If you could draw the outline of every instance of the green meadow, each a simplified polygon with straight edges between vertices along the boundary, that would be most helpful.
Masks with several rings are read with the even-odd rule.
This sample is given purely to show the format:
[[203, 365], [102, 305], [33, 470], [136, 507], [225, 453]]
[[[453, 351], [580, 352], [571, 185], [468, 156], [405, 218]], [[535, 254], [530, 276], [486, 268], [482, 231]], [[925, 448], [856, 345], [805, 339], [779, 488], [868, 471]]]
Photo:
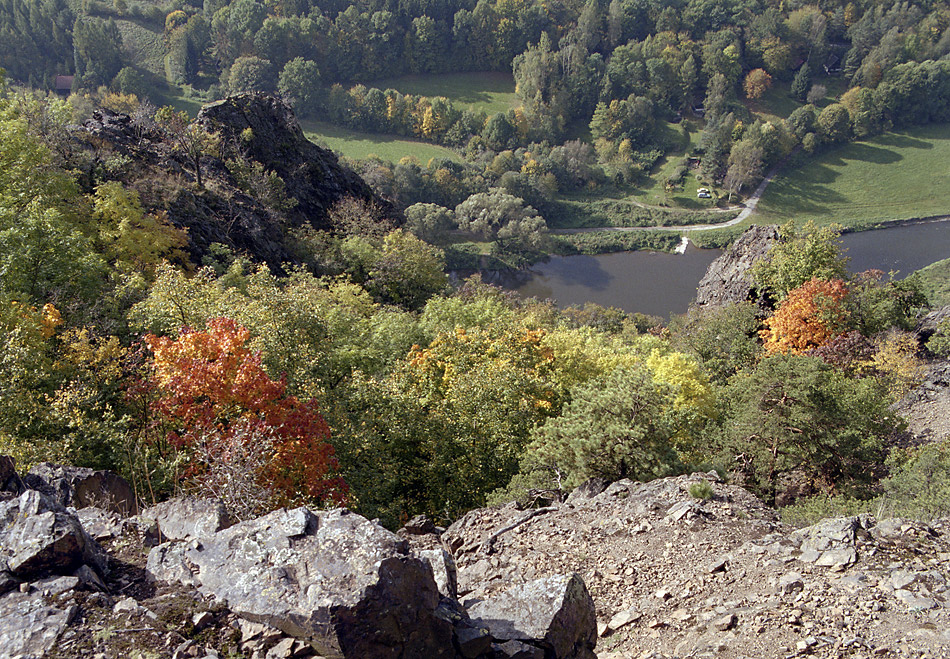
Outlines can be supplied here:
[[466, 73], [411, 75], [374, 81], [367, 85], [384, 90], [392, 88], [402, 93], [432, 97], [441, 96], [448, 98], [459, 109], [469, 109], [475, 112], [482, 111], [489, 115], [505, 111], [519, 106], [520, 102], [515, 93], [515, 84], [511, 74], [500, 72], [476, 72]]
[[883, 221], [909, 219], [950, 213], [950, 169], [945, 164], [950, 161], [950, 125], [930, 125], [906, 131], [889, 133], [867, 140], [838, 147], [814, 157], [801, 156], [797, 161], [792, 161], [767, 189], [752, 219], [758, 223], [812, 220], [819, 224], [837, 223], [857, 228], [873, 226]]
[[423, 165], [433, 158], [443, 158], [460, 161], [462, 157], [450, 149], [440, 146], [398, 136], [360, 132], [320, 121], [302, 120], [301, 124], [307, 138], [317, 144], [330, 149], [352, 159], [364, 159], [373, 156], [395, 163], [407, 156], [415, 156]]

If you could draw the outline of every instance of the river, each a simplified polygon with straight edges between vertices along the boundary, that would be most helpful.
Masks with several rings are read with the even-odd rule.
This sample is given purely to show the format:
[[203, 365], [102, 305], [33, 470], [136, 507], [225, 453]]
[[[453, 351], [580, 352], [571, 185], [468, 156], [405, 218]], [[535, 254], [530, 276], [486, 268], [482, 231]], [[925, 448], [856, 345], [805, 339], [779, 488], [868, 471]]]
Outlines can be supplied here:
[[[554, 257], [527, 270], [503, 277], [502, 285], [524, 296], [555, 300], [560, 306], [579, 305], [589, 302], [664, 317], [686, 311], [695, 294], [696, 286], [711, 262], [721, 254], [721, 250], [701, 250], [691, 245], [683, 255], [639, 251], [590, 256]], [[869, 269], [896, 270], [898, 279], [938, 260], [950, 258], [950, 221], [897, 226], [876, 230], [844, 234], [842, 238], [851, 271], [858, 272]]]

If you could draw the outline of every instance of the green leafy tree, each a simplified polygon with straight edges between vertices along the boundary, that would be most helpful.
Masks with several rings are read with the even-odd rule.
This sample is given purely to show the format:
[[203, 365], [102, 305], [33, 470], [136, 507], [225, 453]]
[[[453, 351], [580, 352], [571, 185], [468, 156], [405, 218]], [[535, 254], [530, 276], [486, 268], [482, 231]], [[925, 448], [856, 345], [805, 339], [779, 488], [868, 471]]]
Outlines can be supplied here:
[[885, 441], [900, 423], [889, 407], [892, 402], [884, 385], [872, 378], [851, 378], [815, 357], [776, 355], [761, 361], [754, 371], [733, 380], [725, 394], [726, 410], [720, 442], [720, 459], [734, 470], [740, 481], [771, 502], [782, 494], [780, 484], [787, 475], [797, 473], [807, 489], [823, 491], [852, 491], [871, 482], [884, 457]]
[[574, 487], [590, 478], [647, 480], [675, 473], [681, 466], [673, 445], [674, 425], [668, 406], [669, 392], [667, 387], [655, 381], [648, 369], [641, 365], [617, 369], [606, 377], [580, 386], [571, 392], [571, 402], [565, 406], [561, 415], [548, 420], [534, 432], [522, 462], [522, 471], [538, 471], [548, 474], [548, 483], [564, 490]]
[[753, 280], [760, 291], [767, 291], [779, 301], [783, 300], [789, 291], [814, 278], [823, 280], [842, 279], [846, 277], [847, 258], [841, 255], [840, 228], [835, 225], [818, 227], [809, 222], [799, 229], [790, 223], [781, 228], [781, 240], [771, 248], [765, 258], [756, 263], [752, 269]]
[[320, 73], [316, 64], [312, 61], [298, 57], [287, 62], [280, 74], [277, 87], [279, 92], [290, 104], [299, 116], [308, 116], [313, 114], [319, 105], [322, 93]]
[[379, 257], [372, 266], [368, 276], [366, 287], [380, 302], [400, 305], [409, 309], [420, 309], [430, 297], [444, 291], [448, 284], [448, 278], [444, 272], [445, 263], [442, 250], [427, 244], [411, 234], [401, 230], [395, 230], [385, 237]]
[[270, 91], [274, 89], [272, 67], [270, 61], [255, 56], [244, 56], [236, 59], [230, 69], [228, 77], [228, 88], [232, 94], [245, 92], [262, 91]]
[[418, 237], [429, 242], [435, 242], [445, 237], [446, 233], [457, 226], [453, 210], [431, 203], [417, 203], [408, 207], [405, 212], [407, 223], [406, 228]]
[[834, 103], [823, 109], [817, 117], [817, 124], [818, 132], [823, 141], [827, 143], [837, 143], [847, 141], [851, 134], [851, 124], [850, 115], [846, 107], [839, 103]]

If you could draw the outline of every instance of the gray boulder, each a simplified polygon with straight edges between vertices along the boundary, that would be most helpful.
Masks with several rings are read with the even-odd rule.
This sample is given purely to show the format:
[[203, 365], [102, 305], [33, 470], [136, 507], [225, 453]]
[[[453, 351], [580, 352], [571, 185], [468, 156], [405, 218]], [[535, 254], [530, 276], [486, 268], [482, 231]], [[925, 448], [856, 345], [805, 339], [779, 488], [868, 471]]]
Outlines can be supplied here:
[[418, 556], [430, 564], [437, 587], [441, 595], [453, 599], [458, 599], [458, 581], [456, 564], [453, 557], [443, 549], [432, 549], [418, 552]]
[[229, 516], [223, 503], [219, 500], [184, 497], [171, 499], [145, 509], [141, 514], [142, 518], [153, 520], [157, 523], [161, 536], [167, 540], [183, 540], [211, 535], [230, 526]]
[[58, 638], [74, 616], [77, 610], [76, 604], [63, 608], [57, 608], [46, 603], [47, 598], [41, 590], [34, 590], [29, 593], [11, 592], [0, 599], [0, 658], [37, 659], [44, 657], [54, 648]]
[[106, 556], [96, 542], [86, 533], [77, 517], [49, 497], [35, 490], [28, 490], [17, 498], [0, 504], [0, 571], [6, 570], [15, 578], [29, 580], [52, 573], [69, 574], [84, 564], [93, 567], [101, 574], [105, 572]]
[[112, 472], [79, 467], [65, 466], [44, 462], [36, 465], [22, 478], [27, 488], [39, 491], [55, 499], [60, 505], [77, 509], [92, 506], [127, 516], [135, 514], [138, 508], [133, 489], [125, 479]]
[[383, 528], [347, 510], [318, 511], [301, 508], [281, 510], [186, 543], [165, 543], [151, 551], [146, 569], [153, 579], [195, 584], [202, 592], [227, 602], [230, 609], [245, 619], [267, 624], [313, 645], [317, 652], [327, 657], [392, 658], [414, 656], [455, 657], [452, 622], [435, 615], [441, 599], [428, 562], [408, 555], [407, 543]]
[[597, 635], [596, 614], [593, 602], [580, 575], [574, 574], [548, 577], [517, 586], [493, 598], [475, 603], [467, 611], [474, 623], [484, 626], [495, 639], [502, 642], [514, 641], [540, 647], [548, 659], [593, 659]]

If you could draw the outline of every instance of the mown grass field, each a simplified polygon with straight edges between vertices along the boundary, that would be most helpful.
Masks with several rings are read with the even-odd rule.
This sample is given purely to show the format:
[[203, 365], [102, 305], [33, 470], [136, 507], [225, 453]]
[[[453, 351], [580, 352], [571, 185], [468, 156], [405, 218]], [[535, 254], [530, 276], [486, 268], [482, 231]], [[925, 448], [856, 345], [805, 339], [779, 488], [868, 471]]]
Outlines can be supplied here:
[[461, 156], [450, 149], [436, 145], [408, 139], [397, 136], [360, 132], [320, 121], [302, 120], [301, 124], [307, 138], [320, 145], [340, 153], [350, 159], [363, 159], [373, 156], [395, 163], [405, 156], [415, 156], [424, 166], [431, 158], [438, 157], [461, 161]]
[[490, 115], [520, 106], [520, 102], [515, 93], [515, 84], [511, 74], [500, 72], [475, 72], [468, 73], [413, 75], [377, 80], [367, 85], [381, 89], [394, 89], [404, 94], [446, 97], [461, 109], [470, 109], [476, 112], [482, 111]]
[[869, 140], [847, 144], [813, 158], [802, 155], [797, 162], [791, 162], [767, 189], [751, 221], [761, 223], [811, 220], [819, 224], [837, 223], [856, 228], [866, 228], [887, 220], [919, 218], [950, 213], [950, 154], [950, 125], [931, 125], [897, 133], [888, 133]]

